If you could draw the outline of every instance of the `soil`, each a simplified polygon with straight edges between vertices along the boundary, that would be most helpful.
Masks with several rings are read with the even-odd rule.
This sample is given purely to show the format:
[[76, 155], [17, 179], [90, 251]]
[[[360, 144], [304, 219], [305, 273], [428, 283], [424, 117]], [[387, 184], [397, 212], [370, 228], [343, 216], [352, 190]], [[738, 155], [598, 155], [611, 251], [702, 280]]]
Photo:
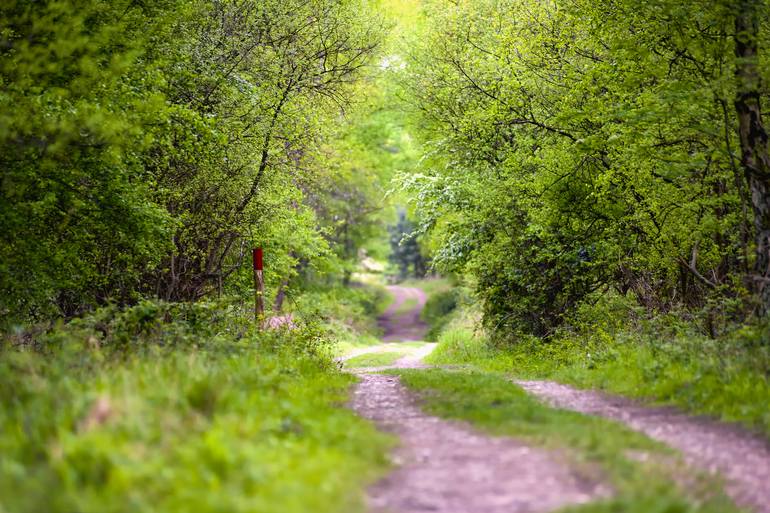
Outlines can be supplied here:
[[399, 468], [369, 490], [370, 512], [411, 513], [431, 512], [444, 513], [523, 513], [552, 511], [568, 505], [586, 503], [611, 493], [608, 488], [575, 473], [559, 454], [531, 447], [514, 439], [484, 435], [464, 423], [449, 421], [425, 414], [395, 376], [371, 374], [362, 374], [352, 402], [352, 408], [362, 416], [375, 422], [379, 428], [397, 435], [401, 443], [392, 458]]
[[[418, 341], [423, 340], [428, 329], [427, 324], [421, 320], [420, 316], [427, 299], [425, 292], [417, 288], [397, 286], [388, 286], [387, 288], [394, 298], [393, 302], [379, 319], [379, 325], [383, 331], [382, 342], [409, 341]], [[415, 307], [403, 312], [399, 311], [404, 303], [411, 299], [417, 300]]]
[[[606, 486], [576, 474], [558, 453], [531, 447], [515, 439], [484, 435], [465, 423], [444, 420], [424, 413], [414, 399], [400, 383], [398, 377], [372, 373], [389, 368], [425, 368], [422, 360], [434, 349], [436, 344], [427, 344], [402, 358], [390, 367], [357, 370], [360, 380], [352, 400], [352, 408], [362, 416], [375, 422], [379, 428], [397, 435], [401, 444], [391, 457], [398, 468], [368, 491], [370, 511], [374, 513], [515, 513], [548, 512], [568, 505], [586, 503], [611, 492]], [[384, 341], [421, 340], [427, 327], [420, 319], [420, 313], [425, 303], [425, 295], [418, 289], [390, 287], [396, 299], [380, 321], [385, 332]], [[401, 314], [396, 313], [409, 297], [417, 299], [416, 308]]]
[[517, 381], [520, 386], [554, 406], [617, 420], [646, 435], [680, 451], [691, 466], [722, 475], [726, 482], [726, 491], [738, 505], [748, 507], [758, 513], [770, 513], [770, 445], [766, 439], [738, 427], [702, 417], [689, 416], [672, 408], [643, 406], [628, 399], [588, 390], [579, 390], [559, 383], [544, 381]]

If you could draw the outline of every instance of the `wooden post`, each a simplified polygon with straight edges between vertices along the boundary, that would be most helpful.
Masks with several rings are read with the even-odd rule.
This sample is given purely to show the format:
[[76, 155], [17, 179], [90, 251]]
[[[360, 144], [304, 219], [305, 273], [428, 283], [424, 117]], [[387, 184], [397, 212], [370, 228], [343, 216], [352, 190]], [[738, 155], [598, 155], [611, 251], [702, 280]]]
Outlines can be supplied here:
[[253, 263], [254, 275], [255, 297], [255, 310], [254, 312], [256, 325], [260, 328], [264, 328], [264, 287], [263, 264], [263, 247], [253, 248]]

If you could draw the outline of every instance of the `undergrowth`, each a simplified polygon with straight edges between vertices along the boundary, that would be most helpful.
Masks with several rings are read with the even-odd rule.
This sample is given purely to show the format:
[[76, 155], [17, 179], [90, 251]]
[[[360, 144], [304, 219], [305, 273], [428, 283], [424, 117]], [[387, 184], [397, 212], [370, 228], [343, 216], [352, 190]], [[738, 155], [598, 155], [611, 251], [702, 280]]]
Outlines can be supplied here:
[[688, 411], [710, 415], [724, 420], [737, 422], [770, 435], [770, 347], [767, 327], [751, 326], [728, 332], [713, 340], [694, 328], [693, 323], [674, 314], [649, 318], [629, 309], [616, 298], [584, 309], [568, 328], [545, 340], [534, 337], [518, 336], [513, 339], [492, 338], [466, 318], [449, 324], [439, 337], [439, 345], [428, 361], [434, 364], [466, 364], [480, 369], [505, 372], [532, 379], [552, 379], [585, 388], [597, 388], [620, 394], [676, 405]]
[[353, 378], [340, 372], [330, 357], [329, 330], [319, 323], [300, 321], [292, 331], [257, 332], [237, 305], [201, 303], [192, 305], [145, 302], [127, 310], [108, 308], [82, 319], [43, 331], [20, 331], [6, 338], [0, 350], [0, 511], [5, 512], [240, 512], [364, 511], [362, 490], [386, 467], [384, 456], [390, 441], [344, 407]]
[[329, 332], [329, 338], [335, 341], [332, 351], [338, 356], [357, 348], [372, 346], [380, 342], [381, 330], [376, 321], [377, 317], [386, 309], [392, 297], [383, 286], [373, 283], [358, 283], [350, 287], [328, 287], [304, 292], [297, 301], [291, 303], [291, 312], [303, 318], [322, 320], [324, 326]]

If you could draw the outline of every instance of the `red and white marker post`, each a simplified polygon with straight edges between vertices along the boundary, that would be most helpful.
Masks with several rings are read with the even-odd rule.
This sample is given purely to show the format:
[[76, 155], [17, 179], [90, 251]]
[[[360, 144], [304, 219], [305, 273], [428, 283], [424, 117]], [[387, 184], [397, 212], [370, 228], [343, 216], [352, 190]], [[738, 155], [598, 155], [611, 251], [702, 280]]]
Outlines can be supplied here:
[[254, 274], [255, 296], [255, 321], [260, 329], [264, 326], [264, 313], [265, 309], [264, 300], [264, 286], [263, 263], [263, 247], [253, 248], [253, 264]]

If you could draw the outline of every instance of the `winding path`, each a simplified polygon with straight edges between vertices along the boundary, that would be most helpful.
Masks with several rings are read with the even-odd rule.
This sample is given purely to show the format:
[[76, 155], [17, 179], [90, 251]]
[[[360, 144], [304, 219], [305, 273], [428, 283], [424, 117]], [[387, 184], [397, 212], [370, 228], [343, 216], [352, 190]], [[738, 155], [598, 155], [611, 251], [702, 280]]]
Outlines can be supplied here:
[[[423, 341], [428, 329], [427, 325], [420, 317], [427, 299], [425, 292], [418, 288], [398, 286], [387, 286], [388, 291], [393, 295], [394, 300], [378, 321], [379, 326], [383, 329], [383, 342]], [[410, 299], [415, 301], [414, 307], [404, 310], [404, 306]]]
[[[373, 421], [382, 429], [398, 436], [402, 443], [393, 455], [397, 469], [369, 491], [371, 513], [523, 513], [552, 511], [569, 505], [585, 503], [610, 495], [612, 491], [608, 486], [578, 476], [558, 453], [529, 446], [515, 439], [485, 435], [466, 423], [441, 419], [424, 413], [396, 376], [376, 374], [380, 370], [427, 367], [421, 362], [437, 344], [425, 344], [390, 366], [356, 370], [360, 378], [351, 405], [360, 415]], [[689, 416], [672, 408], [658, 408], [640, 405], [628, 399], [546, 381], [515, 381], [519, 386], [553, 406], [616, 420], [680, 451], [689, 465], [725, 477], [725, 491], [740, 505], [756, 513], [770, 513], [770, 442], [735, 426], [700, 417]], [[396, 299], [380, 320], [386, 344], [370, 348], [366, 352], [392, 350], [401, 341], [422, 340], [427, 328], [419, 318], [426, 296], [419, 288], [389, 287]], [[403, 308], [410, 299], [416, 300], [413, 308]]]
[[534, 448], [511, 438], [493, 437], [481, 433], [464, 423], [449, 421], [425, 414], [395, 376], [371, 374], [363, 374], [354, 395], [352, 406], [360, 415], [373, 421], [383, 430], [396, 434], [402, 443], [391, 457], [399, 468], [369, 490], [369, 503], [371, 512], [414, 513], [432, 512], [441, 513], [531, 513], [552, 511], [568, 505], [585, 503], [609, 494], [610, 490], [573, 472], [558, 454], [539, 448]]
[[[397, 435], [402, 443], [392, 456], [397, 469], [369, 490], [369, 506], [372, 513], [534, 513], [552, 511], [568, 505], [586, 503], [611, 493], [607, 487], [577, 475], [559, 454], [539, 448], [534, 448], [514, 439], [485, 435], [465, 423], [446, 420], [425, 414], [395, 376], [373, 373], [385, 369], [425, 368], [423, 360], [437, 344], [426, 344], [399, 360], [392, 366], [357, 370], [360, 380], [353, 397], [352, 408], [362, 416], [375, 422], [380, 429]], [[389, 287], [396, 299], [380, 320], [385, 333], [383, 341], [392, 342], [422, 339], [427, 328], [419, 316], [426, 301], [422, 290], [402, 287]], [[417, 300], [414, 308], [401, 313], [402, 306], [410, 297]]]

